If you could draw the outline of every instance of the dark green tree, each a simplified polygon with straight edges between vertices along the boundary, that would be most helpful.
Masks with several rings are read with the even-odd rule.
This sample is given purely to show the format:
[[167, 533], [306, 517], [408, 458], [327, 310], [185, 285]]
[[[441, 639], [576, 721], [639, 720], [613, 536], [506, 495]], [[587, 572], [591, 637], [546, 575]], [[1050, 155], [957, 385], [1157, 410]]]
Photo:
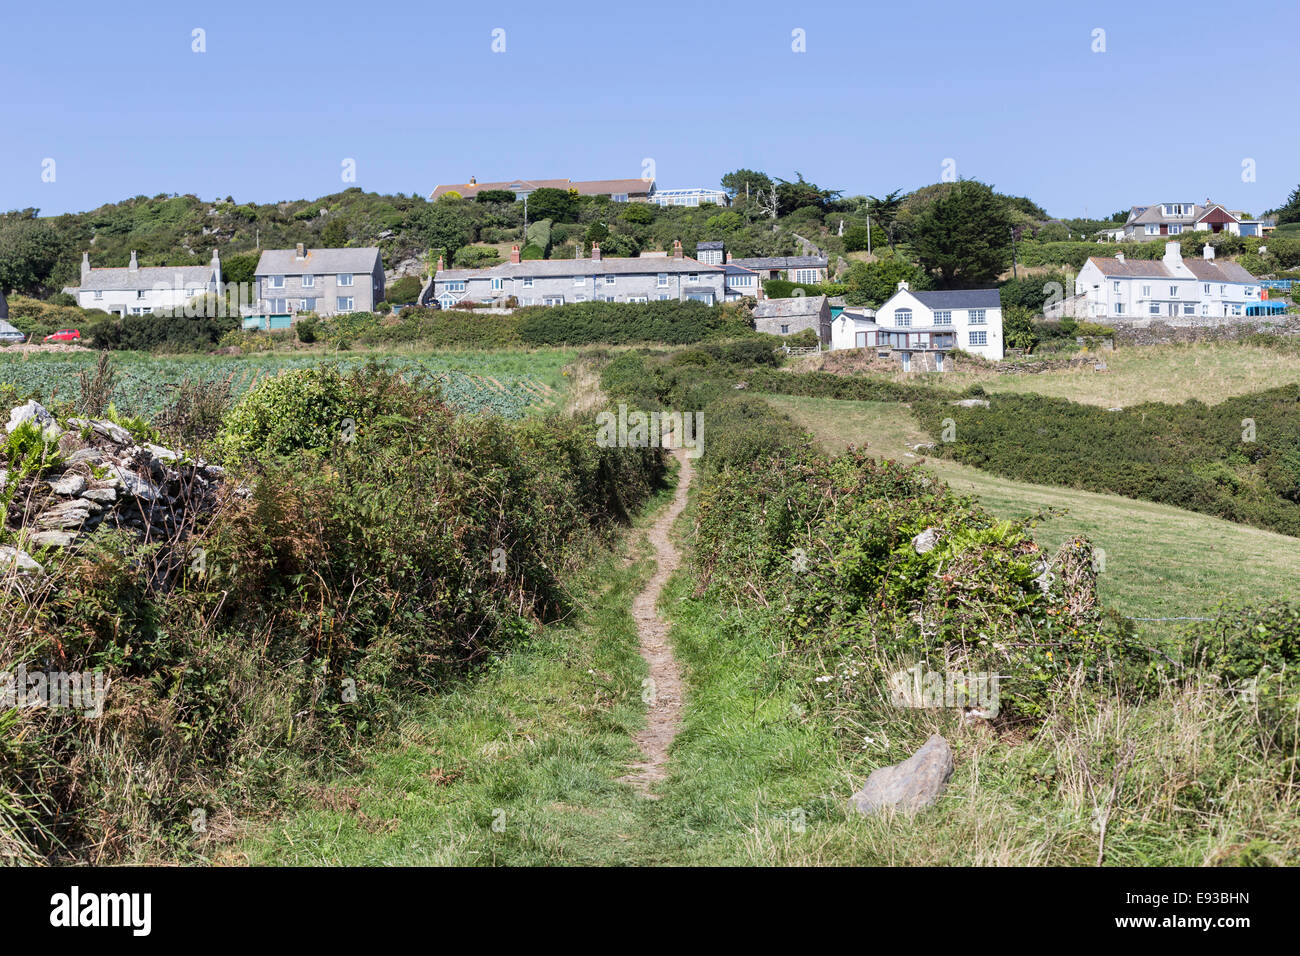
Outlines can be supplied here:
[[993, 281], [1010, 263], [1012, 216], [1005, 201], [987, 185], [973, 180], [961, 180], [950, 190], [936, 198], [916, 215], [912, 223], [910, 242], [918, 263], [936, 275], [943, 286], [952, 287], [986, 284]]
[[47, 282], [60, 256], [62, 245], [57, 234], [46, 223], [33, 219], [0, 220], [0, 291], [13, 291], [36, 296]]
[[896, 233], [899, 214], [903, 203], [902, 191], [897, 189], [881, 197], [867, 196], [867, 211], [872, 220], [872, 224], [880, 227], [884, 232], [891, 251], [895, 248]]
[[572, 223], [577, 221], [579, 202], [577, 194], [568, 190], [545, 187], [536, 190], [529, 195], [527, 205], [530, 220], [550, 219], [557, 223]]

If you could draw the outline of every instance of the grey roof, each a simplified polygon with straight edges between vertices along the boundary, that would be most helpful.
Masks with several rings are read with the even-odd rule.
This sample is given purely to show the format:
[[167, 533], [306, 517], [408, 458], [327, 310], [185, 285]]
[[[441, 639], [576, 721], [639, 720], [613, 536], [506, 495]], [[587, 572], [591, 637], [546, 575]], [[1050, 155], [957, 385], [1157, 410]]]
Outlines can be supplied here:
[[827, 257], [809, 256], [794, 256], [782, 257], [777, 257], [737, 258], [732, 260], [733, 264], [752, 269], [763, 270], [785, 270], [793, 268], [825, 268], [829, 265]]
[[109, 268], [92, 268], [76, 288], [85, 291], [148, 291], [156, 288], [177, 289], [203, 288], [215, 280], [215, 272], [211, 264], [201, 266], [143, 267], [133, 270], [125, 267]]
[[305, 259], [298, 260], [295, 249], [262, 251], [256, 270], [256, 276], [272, 275], [333, 274], [345, 273], [366, 274], [372, 273], [380, 259], [380, 250], [376, 247], [352, 248], [309, 249]]
[[922, 291], [913, 291], [910, 293], [929, 309], [976, 308], [1001, 308], [1000, 295], [998, 289], [973, 289], [971, 290]]
[[1257, 281], [1251, 273], [1238, 263], [1229, 261], [1218, 261], [1193, 258], [1183, 259], [1183, 264], [1190, 270], [1197, 279], [1222, 282], [1253, 283]]
[[710, 273], [723, 274], [723, 266], [701, 263], [692, 258], [654, 257], [603, 257], [599, 260], [587, 259], [528, 260], [517, 263], [505, 263], [481, 269], [453, 269], [437, 271], [436, 281], [453, 281], [482, 278], [540, 278], [579, 275], [654, 275], [660, 273]]
[[[1112, 257], [1090, 257], [1090, 261], [1107, 277], [1179, 278], [1161, 259], [1151, 260], [1118, 260]], [[1237, 262], [1207, 260], [1200, 258], [1183, 258], [1181, 263], [1199, 280], [1226, 283], [1253, 283], [1258, 280]]]
[[726, 244], [722, 241], [705, 241], [703, 242], [698, 242], [696, 246], [697, 252], [700, 250], [723, 250]]
[[724, 264], [724, 272], [728, 275], [737, 275], [741, 274], [750, 275], [755, 275], [755, 270], [735, 265], [733, 262]]
[[826, 307], [827, 297], [823, 295], [816, 296], [799, 296], [784, 298], [761, 300], [755, 304], [752, 315], [756, 318], [782, 318], [818, 314]]

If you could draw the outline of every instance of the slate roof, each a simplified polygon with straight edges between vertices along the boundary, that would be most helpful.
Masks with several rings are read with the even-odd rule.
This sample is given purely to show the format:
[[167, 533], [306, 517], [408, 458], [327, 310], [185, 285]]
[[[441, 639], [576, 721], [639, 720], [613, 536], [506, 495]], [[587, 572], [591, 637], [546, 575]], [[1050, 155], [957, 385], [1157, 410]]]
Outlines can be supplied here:
[[210, 263], [202, 266], [183, 266], [143, 267], [133, 270], [126, 267], [92, 268], [76, 287], [83, 291], [148, 291], [156, 288], [177, 289], [205, 288], [209, 283], [215, 281], [215, 271]]
[[735, 265], [756, 270], [787, 270], [793, 268], [827, 268], [829, 260], [825, 257], [809, 256], [790, 256], [786, 257], [773, 257], [737, 258], [732, 260]]
[[970, 290], [925, 291], [911, 291], [910, 294], [931, 310], [945, 310], [957, 308], [1001, 308], [1000, 295], [998, 289], [974, 289]]
[[[1120, 261], [1112, 257], [1090, 257], [1090, 261], [1107, 277], [1180, 278], [1161, 260], [1132, 260]], [[1234, 262], [1218, 262], [1201, 258], [1186, 258], [1181, 261], [1198, 280], [1224, 283], [1253, 283], [1257, 281], [1245, 268]]]
[[544, 278], [580, 275], [586, 276], [619, 275], [655, 275], [659, 273], [692, 273], [723, 274], [725, 269], [721, 265], [703, 264], [692, 258], [624, 257], [603, 258], [599, 260], [588, 259], [526, 260], [519, 263], [504, 263], [482, 269], [447, 269], [436, 272], [436, 282], [489, 278]]
[[753, 310], [753, 318], [784, 318], [819, 314], [826, 305], [827, 297], [823, 295], [816, 296], [802, 296], [774, 299], [765, 299], [756, 303]]
[[371, 274], [380, 258], [380, 250], [376, 247], [359, 248], [307, 249], [307, 257], [302, 260], [296, 259], [296, 249], [276, 250], [265, 250], [261, 255], [255, 272], [255, 276], [278, 275], [336, 275], [340, 273]]

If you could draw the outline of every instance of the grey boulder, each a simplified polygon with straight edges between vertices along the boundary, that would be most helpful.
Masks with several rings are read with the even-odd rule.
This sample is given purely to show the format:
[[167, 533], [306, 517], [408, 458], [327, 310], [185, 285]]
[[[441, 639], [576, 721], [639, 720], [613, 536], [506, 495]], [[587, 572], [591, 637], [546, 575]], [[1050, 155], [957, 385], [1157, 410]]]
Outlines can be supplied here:
[[850, 807], [865, 815], [870, 815], [891, 807], [906, 812], [913, 812], [932, 805], [945, 791], [954, 769], [954, 763], [951, 748], [943, 736], [934, 733], [915, 754], [899, 764], [878, 768], [871, 773], [861, 790], [850, 797]]

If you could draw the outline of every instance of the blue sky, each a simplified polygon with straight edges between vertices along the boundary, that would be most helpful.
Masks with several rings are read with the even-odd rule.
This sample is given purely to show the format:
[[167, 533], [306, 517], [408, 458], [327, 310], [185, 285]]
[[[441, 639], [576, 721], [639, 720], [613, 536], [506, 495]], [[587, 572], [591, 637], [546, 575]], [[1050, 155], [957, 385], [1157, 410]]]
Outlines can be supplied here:
[[[1102, 216], [1139, 202], [1213, 200], [1256, 213], [1281, 204], [1300, 180], [1300, 124], [1288, 107], [1300, 85], [1294, 48], [1300, 16], [1294, 3], [1035, 2], [745, 3], [355, 3], [93, 3], [9, 6], [0, 25], [0, 209], [39, 207], [44, 215], [83, 210], [139, 194], [184, 193], [259, 202], [314, 197], [344, 189], [343, 162], [356, 160], [356, 184], [369, 191], [427, 194], [437, 183], [529, 177], [635, 178], [650, 158], [661, 187], [716, 184], [723, 172], [742, 166], [860, 194], [907, 190], [938, 180], [947, 158], [959, 174], [1035, 200], [1056, 216]], [[192, 52], [194, 29], [205, 30], [206, 53]], [[493, 30], [504, 29], [505, 52], [493, 53]], [[794, 30], [804, 30], [806, 53], [792, 51]], [[1093, 52], [1095, 29], [1105, 30], [1105, 53]], [[1243, 182], [1242, 163], [1254, 160], [1255, 182]], [[54, 182], [41, 179], [46, 159], [54, 160]]]

